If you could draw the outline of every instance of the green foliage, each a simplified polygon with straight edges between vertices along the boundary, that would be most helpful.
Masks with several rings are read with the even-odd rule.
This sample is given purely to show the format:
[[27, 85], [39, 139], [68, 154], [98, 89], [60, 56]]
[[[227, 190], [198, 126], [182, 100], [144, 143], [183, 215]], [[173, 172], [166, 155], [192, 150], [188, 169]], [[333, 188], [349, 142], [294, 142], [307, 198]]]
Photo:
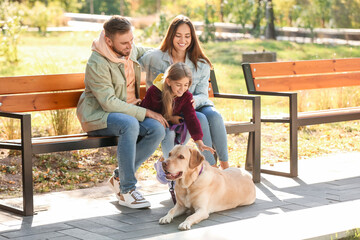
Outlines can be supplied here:
[[53, 5], [58, 6], [62, 9], [67, 12], [77, 12], [78, 10], [87, 0], [23, 0], [19, 2], [22, 2], [28, 5], [30, 9], [31, 8], [35, 6], [37, 2], [47, 6], [51, 6]]
[[[93, 6], [94, 14], [116, 15], [119, 15], [130, 16], [131, 5], [131, 1], [127, 0], [114, 1], [112, 0], [93, 0]], [[90, 5], [91, 1], [84, 1], [81, 3], [83, 3], [79, 9], [80, 14], [81, 13], [90, 13], [90, 9], [91, 9]], [[124, 4], [121, 6], [122, 2]]]
[[279, 26], [284, 26], [299, 27], [299, 22], [302, 26], [306, 25], [312, 28], [326, 27], [337, 28], [358, 28], [360, 25], [360, 18], [359, 14], [360, 8], [360, 0], [309, 0], [305, 1], [295, 0], [289, 0], [285, 1], [281, 0], [273, 0], [276, 20], [276, 24]]
[[160, 43], [165, 36], [169, 25], [169, 20], [167, 20], [167, 18], [165, 14], [160, 14], [159, 19], [159, 21], [154, 23], [148, 27], [145, 28], [142, 33], [141, 38], [144, 41], [151, 41], [156, 43]]
[[6, 61], [11, 63], [15, 63], [19, 61], [18, 54], [18, 50], [19, 38], [21, 34], [26, 30], [21, 24], [23, 12], [20, 8], [20, 5], [17, 3], [12, 3], [7, 0], [0, 3], [0, 26], [1, 30], [0, 39], [0, 56], [4, 56]]
[[52, 26], [59, 26], [63, 25], [63, 15], [64, 11], [58, 2], [53, 2], [47, 5], [39, 1], [35, 1], [33, 5], [29, 5], [29, 7], [25, 8], [25, 14], [23, 23], [31, 27], [37, 27], [39, 32], [40, 33], [45, 34], [47, 30], [47, 27]]
[[253, 24], [251, 32], [255, 37], [259, 37], [261, 34], [261, 26], [263, 25], [265, 13], [265, 5], [264, 1], [260, 0], [258, 0], [256, 4], [256, 7], [254, 17]]
[[229, 0], [225, 6], [225, 12], [227, 16], [228, 21], [239, 24], [242, 26], [242, 30], [244, 34], [246, 31], [245, 26], [246, 24], [250, 24], [253, 19], [252, 17], [254, 12], [254, 8], [255, 4], [253, 0]]
[[216, 31], [214, 23], [214, 17], [215, 11], [213, 7], [213, 6], [206, 4], [205, 10], [203, 14], [204, 18], [203, 19], [203, 30], [199, 38], [200, 41], [205, 43], [211, 40], [213, 41], [215, 38], [215, 31]]
[[67, 135], [71, 133], [72, 131], [73, 122], [77, 121], [76, 116], [75, 118], [75, 113], [74, 109], [61, 109], [59, 110], [54, 110], [49, 113], [52, 126], [54, 130], [55, 135]]

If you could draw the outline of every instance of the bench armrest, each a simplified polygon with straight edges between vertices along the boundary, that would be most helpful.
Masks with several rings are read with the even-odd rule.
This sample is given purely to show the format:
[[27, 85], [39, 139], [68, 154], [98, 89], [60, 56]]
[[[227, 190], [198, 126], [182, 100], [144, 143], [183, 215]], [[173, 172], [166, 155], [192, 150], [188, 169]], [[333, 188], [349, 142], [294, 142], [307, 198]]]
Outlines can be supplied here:
[[255, 124], [256, 124], [256, 126], [260, 127], [261, 111], [261, 105], [260, 96], [248, 95], [234, 94], [218, 93], [214, 93], [214, 97], [217, 98], [237, 99], [248, 100], [252, 101], [252, 118], [251, 122]]
[[31, 137], [32, 133], [31, 122], [31, 114], [27, 113], [20, 113], [4, 112], [0, 111], [0, 117], [4, 117], [8, 118], [19, 119], [20, 121], [21, 137], [21, 141], [20, 145], [5, 144], [1, 143], [0, 145], [2, 148], [9, 149], [20, 150], [24, 151], [31, 152]]
[[214, 93], [214, 97], [218, 98], [222, 98], [239, 99], [250, 100], [254, 101], [255, 99], [260, 98], [260, 96], [248, 95], [235, 94], [219, 93]]
[[290, 97], [294, 95], [298, 95], [297, 94], [296, 92], [267, 92], [259, 91], [255, 91], [253, 92], [248, 92], [251, 94], [265, 95], [274, 96], [279, 96]]
[[32, 114], [26, 113], [18, 113], [8, 112], [4, 112], [0, 111], [0, 117], [13, 118], [18, 119], [22, 119], [25, 117], [23, 116], [28, 116], [29, 114], [29, 116]]

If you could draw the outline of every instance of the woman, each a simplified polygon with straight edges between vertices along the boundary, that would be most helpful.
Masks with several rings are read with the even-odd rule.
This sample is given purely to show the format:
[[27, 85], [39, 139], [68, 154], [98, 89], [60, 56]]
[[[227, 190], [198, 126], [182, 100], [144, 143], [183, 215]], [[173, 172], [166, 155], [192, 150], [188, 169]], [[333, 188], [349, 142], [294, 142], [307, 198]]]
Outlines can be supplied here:
[[[196, 114], [200, 122], [203, 133], [203, 141], [206, 146], [214, 146], [220, 161], [220, 167], [224, 169], [229, 167], [228, 161], [227, 138], [225, 126], [222, 118], [219, 112], [214, 108], [214, 104], [208, 99], [208, 89], [209, 85], [208, 81], [210, 77], [211, 62], [204, 53], [195, 32], [195, 28], [189, 18], [185, 16], [179, 15], [173, 19], [161, 44], [159, 49], [147, 52], [139, 61], [146, 72], [147, 88], [151, 86], [153, 81], [159, 74], [164, 73], [167, 68], [172, 64], [179, 62], [185, 63], [190, 69], [192, 73], [193, 83], [188, 90], [193, 94], [194, 106], [196, 110]], [[206, 159], [211, 165], [215, 166], [216, 161], [212, 153], [208, 151], [203, 152]], [[166, 149], [165, 152], [172, 150]]]

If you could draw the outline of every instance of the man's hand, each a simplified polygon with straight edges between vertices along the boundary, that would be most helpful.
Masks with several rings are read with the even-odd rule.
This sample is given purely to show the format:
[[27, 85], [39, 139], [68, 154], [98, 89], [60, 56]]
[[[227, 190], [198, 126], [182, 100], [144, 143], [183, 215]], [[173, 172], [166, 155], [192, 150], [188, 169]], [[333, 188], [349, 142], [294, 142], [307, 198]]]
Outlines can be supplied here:
[[155, 112], [148, 109], [146, 109], [146, 115], [144, 116], [151, 118], [152, 118], [160, 122], [165, 128], [168, 127], [169, 127], [169, 125], [165, 118], [160, 114]]
[[135, 100], [134, 105], [140, 106], [142, 100], [140, 99], [136, 99], [136, 102]]
[[205, 145], [202, 140], [198, 140], [194, 142], [197, 144], [197, 145], [200, 151], [202, 152], [206, 150], [211, 152], [213, 155], [215, 152], [216, 151], [212, 148]]

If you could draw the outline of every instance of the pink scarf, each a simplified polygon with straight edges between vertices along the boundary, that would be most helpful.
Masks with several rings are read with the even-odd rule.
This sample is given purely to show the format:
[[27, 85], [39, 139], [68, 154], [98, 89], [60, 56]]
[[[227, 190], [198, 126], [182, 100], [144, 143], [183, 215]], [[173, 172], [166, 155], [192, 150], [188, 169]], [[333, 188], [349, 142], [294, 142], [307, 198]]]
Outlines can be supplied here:
[[136, 102], [135, 91], [135, 74], [133, 66], [133, 61], [129, 58], [119, 58], [116, 54], [107, 44], [105, 40], [105, 31], [103, 30], [100, 34], [99, 38], [95, 39], [93, 42], [92, 47], [92, 51], [96, 51], [97, 52], [108, 59], [109, 60], [115, 63], [123, 63], [125, 67], [125, 72], [127, 83], [127, 102], [130, 103], [134, 103]]

